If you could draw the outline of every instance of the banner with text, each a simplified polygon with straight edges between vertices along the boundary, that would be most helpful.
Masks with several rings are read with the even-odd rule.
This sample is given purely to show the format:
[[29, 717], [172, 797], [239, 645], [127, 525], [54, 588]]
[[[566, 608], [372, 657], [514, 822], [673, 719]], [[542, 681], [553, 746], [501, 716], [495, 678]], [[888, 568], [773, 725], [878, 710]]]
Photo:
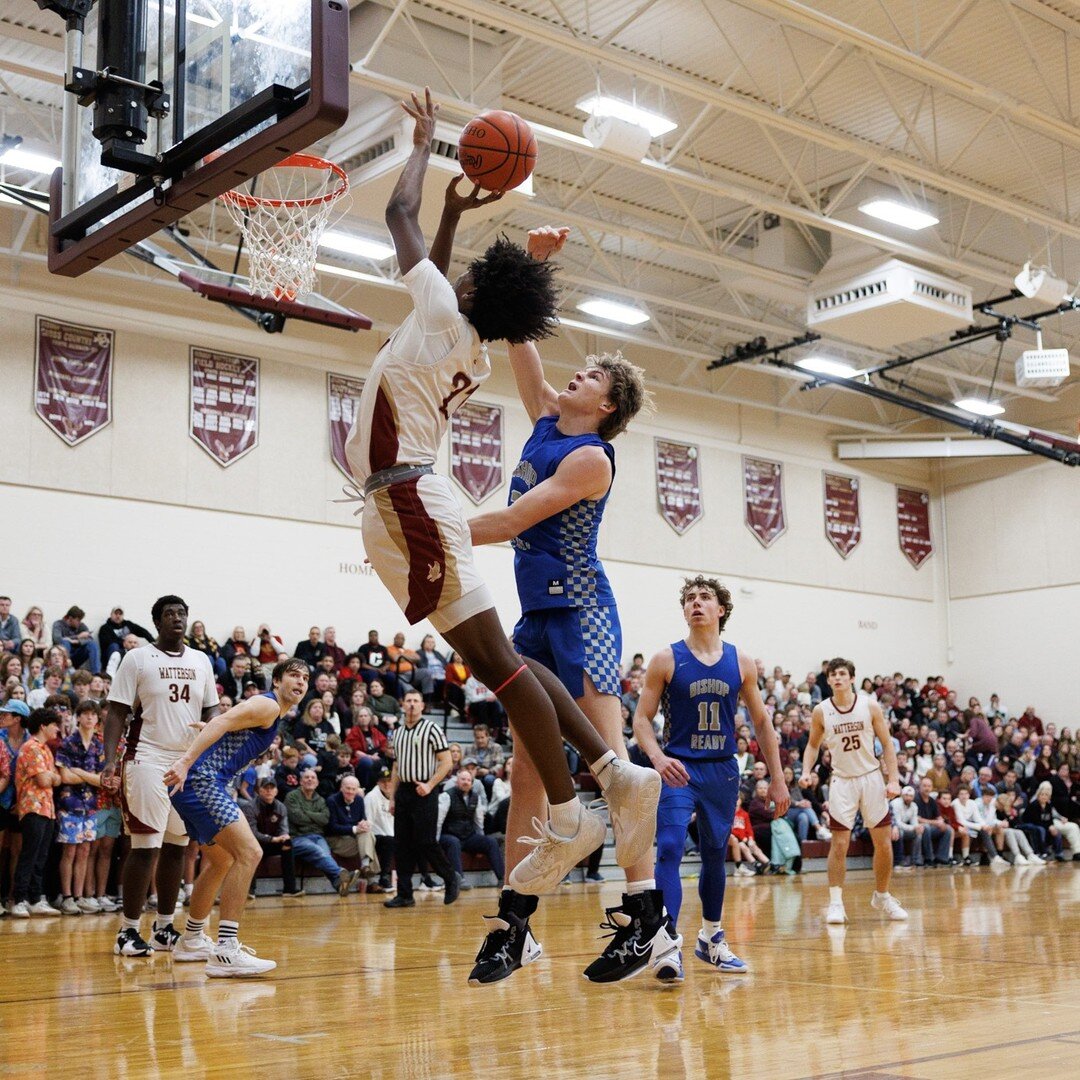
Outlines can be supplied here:
[[827, 539], [841, 557], [847, 558], [861, 540], [861, 519], [859, 497], [859, 482], [857, 478], [823, 471], [825, 531]]
[[190, 353], [190, 395], [191, 405], [189, 435], [222, 467], [228, 467], [257, 446], [259, 429], [259, 362], [257, 358], [232, 355], [191, 346]]
[[743, 455], [743, 484], [746, 525], [762, 545], [767, 548], [787, 530], [783, 500], [782, 463]]
[[451, 438], [450, 447], [452, 476], [475, 504], [481, 503], [502, 485], [503, 477], [502, 451], [503, 443], [503, 412], [501, 407], [469, 401], [461, 406], [451, 417]]
[[899, 542], [900, 550], [917, 570], [933, 552], [933, 547], [930, 522], [930, 501], [928, 493], [915, 489], [897, 487], [897, 511]]
[[364, 379], [327, 372], [329, 434], [331, 459], [336, 466], [347, 478], [351, 478], [345, 454], [345, 446], [357, 412], [364, 383]]
[[699, 466], [699, 450], [697, 446], [663, 439], [654, 439], [654, 445], [657, 497], [662, 517], [680, 536], [700, 520], [703, 515]]
[[36, 337], [34, 391], [35, 412], [50, 429], [70, 446], [74, 446], [106, 427], [111, 421], [111, 384], [114, 331], [70, 324], [39, 316], [36, 320]]

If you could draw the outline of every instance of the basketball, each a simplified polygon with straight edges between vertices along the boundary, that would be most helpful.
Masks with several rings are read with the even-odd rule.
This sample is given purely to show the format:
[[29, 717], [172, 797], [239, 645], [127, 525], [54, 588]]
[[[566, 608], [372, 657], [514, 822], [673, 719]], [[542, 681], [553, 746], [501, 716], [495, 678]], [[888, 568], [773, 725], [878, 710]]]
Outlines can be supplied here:
[[466, 178], [488, 191], [505, 191], [518, 187], [532, 174], [537, 154], [537, 142], [531, 127], [522, 118], [511, 112], [499, 110], [488, 110], [478, 115], [465, 126], [459, 139], [459, 161]]

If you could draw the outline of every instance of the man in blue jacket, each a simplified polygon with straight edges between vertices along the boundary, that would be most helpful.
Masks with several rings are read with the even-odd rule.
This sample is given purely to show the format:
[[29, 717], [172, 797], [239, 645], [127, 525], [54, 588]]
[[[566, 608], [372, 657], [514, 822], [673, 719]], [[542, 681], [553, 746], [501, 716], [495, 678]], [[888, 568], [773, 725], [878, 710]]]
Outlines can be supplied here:
[[377, 880], [380, 869], [370, 822], [366, 820], [365, 806], [360, 783], [354, 775], [344, 775], [341, 780], [340, 789], [326, 800], [329, 811], [329, 821], [326, 828], [327, 841], [334, 856], [359, 858], [360, 872], [367, 879]]

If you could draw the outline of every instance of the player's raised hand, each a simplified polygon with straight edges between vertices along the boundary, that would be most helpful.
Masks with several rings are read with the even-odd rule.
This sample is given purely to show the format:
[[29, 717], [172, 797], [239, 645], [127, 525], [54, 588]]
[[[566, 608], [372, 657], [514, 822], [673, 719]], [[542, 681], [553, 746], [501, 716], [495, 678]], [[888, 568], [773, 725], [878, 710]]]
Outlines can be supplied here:
[[676, 759], [660, 754], [651, 762], [661, 776], [664, 783], [671, 787], [684, 787], [688, 785], [690, 777], [684, 765]]
[[471, 192], [463, 196], [457, 189], [460, 181], [464, 179], [464, 174], [458, 174], [451, 181], [446, 190], [445, 197], [445, 208], [447, 212], [459, 216], [466, 211], [480, 207], [499, 200], [503, 197], [503, 192], [491, 192], [483, 197], [478, 197], [481, 190], [479, 184], [474, 184]]
[[169, 788], [169, 794], [173, 795], [183, 790], [189, 767], [182, 759], [178, 759], [166, 772], [163, 778], [164, 782]]
[[414, 146], [429, 146], [434, 137], [436, 117], [439, 110], [439, 105], [433, 102], [429, 87], [424, 87], [424, 98], [423, 103], [415, 91], [411, 93], [411, 101], [402, 101], [401, 105], [404, 110], [415, 122], [413, 137]]
[[790, 794], [782, 776], [771, 778], [769, 785], [769, 798], [775, 805], [775, 815], [777, 819], [784, 817], [790, 808], [791, 803]]
[[570, 227], [555, 228], [548, 226], [543, 226], [529, 231], [526, 248], [529, 255], [538, 261], [544, 261], [561, 250], [570, 232]]

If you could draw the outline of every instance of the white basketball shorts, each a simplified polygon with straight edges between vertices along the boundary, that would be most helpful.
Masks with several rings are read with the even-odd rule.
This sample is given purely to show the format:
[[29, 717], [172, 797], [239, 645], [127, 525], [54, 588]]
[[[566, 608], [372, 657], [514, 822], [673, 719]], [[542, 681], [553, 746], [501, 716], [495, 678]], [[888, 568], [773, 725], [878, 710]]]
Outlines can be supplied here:
[[163, 842], [185, 847], [189, 840], [184, 822], [172, 805], [164, 779], [167, 766], [135, 761], [125, 761], [122, 766], [120, 798], [124, 826], [133, 849], [161, 847]]
[[890, 822], [891, 816], [884, 779], [879, 769], [850, 779], [833, 774], [829, 783], [828, 814], [834, 828], [849, 830], [853, 828], [857, 813], [861, 812], [864, 825], [868, 828], [874, 828]]

